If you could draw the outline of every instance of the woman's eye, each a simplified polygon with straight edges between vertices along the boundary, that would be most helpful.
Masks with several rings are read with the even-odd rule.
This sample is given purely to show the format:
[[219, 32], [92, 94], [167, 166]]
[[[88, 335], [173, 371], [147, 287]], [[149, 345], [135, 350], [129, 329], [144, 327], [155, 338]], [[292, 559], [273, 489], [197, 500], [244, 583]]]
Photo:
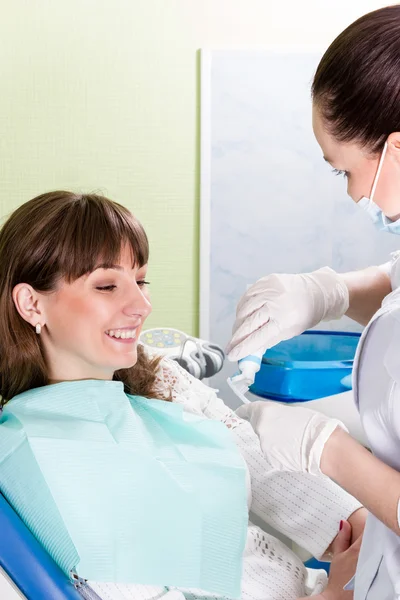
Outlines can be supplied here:
[[139, 287], [142, 287], [146, 285], [150, 285], [150, 282], [149, 282], [145, 280], [140, 280], [136, 282]]
[[332, 172], [337, 176], [342, 176], [346, 178], [348, 177], [348, 172], [344, 170], [332, 169]]
[[100, 291], [114, 291], [112, 290], [116, 289], [116, 285], [112, 284], [105, 286], [97, 286], [96, 289]]

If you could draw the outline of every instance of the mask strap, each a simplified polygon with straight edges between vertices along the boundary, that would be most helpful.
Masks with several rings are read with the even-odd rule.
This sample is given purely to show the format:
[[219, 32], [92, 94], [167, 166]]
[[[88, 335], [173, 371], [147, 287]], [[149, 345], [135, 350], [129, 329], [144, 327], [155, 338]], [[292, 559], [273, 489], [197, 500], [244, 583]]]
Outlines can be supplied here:
[[387, 149], [387, 143], [386, 141], [381, 155], [381, 156], [376, 174], [374, 180], [373, 185], [371, 190], [370, 199], [372, 202], [375, 193], [377, 184], [379, 179], [379, 177], [383, 164], [384, 159]]

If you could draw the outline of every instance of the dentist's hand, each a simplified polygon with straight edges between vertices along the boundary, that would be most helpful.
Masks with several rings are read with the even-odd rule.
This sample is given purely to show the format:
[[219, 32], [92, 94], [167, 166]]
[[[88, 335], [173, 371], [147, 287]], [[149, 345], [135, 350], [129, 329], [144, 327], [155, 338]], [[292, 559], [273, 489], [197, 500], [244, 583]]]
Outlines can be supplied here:
[[273, 401], [256, 401], [240, 406], [235, 413], [241, 418], [248, 420], [259, 438], [262, 451], [269, 463], [278, 471], [307, 472], [317, 476], [322, 474], [320, 467], [321, 456], [326, 442], [337, 427], [347, 430], [339, 420], [331, 418], [308, 408], [287, 406]]
[[245, 356], [266, 350], [283, 340], [289, 339], [316, 325], [323, 320], [330, 320], [339, 318], [345, 314], [349, 306], [349, 293], [344, 279], [328, 266], [311, 273], [294, 275], [286, 274], [273, 274], [263, 278], [250, 287], [238, 303], [232, 338], [226, 349], [229, 360], [236, 361]]

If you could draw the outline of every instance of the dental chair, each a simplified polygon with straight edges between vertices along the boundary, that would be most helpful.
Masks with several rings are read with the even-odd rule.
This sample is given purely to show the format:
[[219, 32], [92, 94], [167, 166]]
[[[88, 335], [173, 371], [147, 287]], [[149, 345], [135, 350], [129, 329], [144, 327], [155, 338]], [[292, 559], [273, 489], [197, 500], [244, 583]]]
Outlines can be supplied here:
[[0, 492], [0, 567], [20, 591], [23, 596], [28, 600], [82, 600], [82, 596], [66, 576], [47, 553], [18, 516]]

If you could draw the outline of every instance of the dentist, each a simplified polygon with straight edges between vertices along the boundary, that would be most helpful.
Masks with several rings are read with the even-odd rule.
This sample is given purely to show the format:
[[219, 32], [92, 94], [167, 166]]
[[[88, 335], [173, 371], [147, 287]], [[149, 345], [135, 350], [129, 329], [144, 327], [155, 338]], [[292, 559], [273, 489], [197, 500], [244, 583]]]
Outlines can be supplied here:
[[[260, 401], [240, 407], [237, 413], [250, 421], [259, 436], [263, 451], [278, 469], [326, 474], [362, 502], [370, 511], [364, 535], [355, 579], [348, 583], [348, 589], [354, 589], [354, 600], [400, 600], [400, 256], [398, 252], [388, 264], [353, 273], [339, 274], [326, 267], [312, 273], [293, 275], [275, 274], [262, 278], [250, 288], [239, 302], [233, 336], [227, 350], [231, 360], [236, 360], [299, 334], [323, 320], [339, 318], [345, 314], [366, 326], [358, 347], [353, 376], [354, 397], [372, 454], [349, 436], [339, 422], [307, 409]], [[313, 129], [326, 161], [347, 180], [347, 190], [350, 197], [369, 213], [377, 227], [400, 236], [400, 5], [394, 5], [369, 13], [353, 23], [336, 38], [324, 55], [317, 69], [312, 86], [313, 108]]]

